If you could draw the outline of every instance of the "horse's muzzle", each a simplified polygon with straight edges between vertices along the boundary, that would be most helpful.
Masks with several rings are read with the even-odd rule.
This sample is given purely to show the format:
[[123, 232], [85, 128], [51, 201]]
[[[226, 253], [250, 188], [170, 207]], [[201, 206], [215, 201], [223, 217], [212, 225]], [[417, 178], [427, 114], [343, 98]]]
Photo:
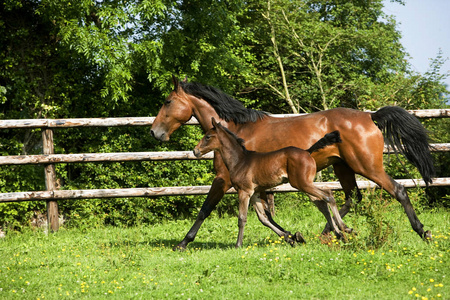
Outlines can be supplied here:
[[196, 147], [193, 151], [193, 154], [198, 158], [200, 158], [202, 155], [199, 149], [197, 148]]
[[161, 133], [155, 130], [150, 130], [151, 135], [156, 139], [163, 142], [169, 141], [170, 137], [165, 133], [163, 132]]

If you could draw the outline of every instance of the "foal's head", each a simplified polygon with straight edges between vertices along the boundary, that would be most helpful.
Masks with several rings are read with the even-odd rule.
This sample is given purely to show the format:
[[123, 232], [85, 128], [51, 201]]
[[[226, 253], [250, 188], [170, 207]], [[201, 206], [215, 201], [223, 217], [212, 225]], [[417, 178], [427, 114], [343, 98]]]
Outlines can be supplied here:
[[220, 150], [224, 144], [230, 145], [230, 144], [235, 146], [240, 147], [245, 150], [244, 144], [244, 140], [238, 137], [233, 133], [219, 123], [218, 124], [214, 118], [212, 118], [212, 123], [213, 127], [207, 131], [201, 141], [198, 143], [193, 152], [196, 157], [200, 157], [208, 152], [213, 151]]

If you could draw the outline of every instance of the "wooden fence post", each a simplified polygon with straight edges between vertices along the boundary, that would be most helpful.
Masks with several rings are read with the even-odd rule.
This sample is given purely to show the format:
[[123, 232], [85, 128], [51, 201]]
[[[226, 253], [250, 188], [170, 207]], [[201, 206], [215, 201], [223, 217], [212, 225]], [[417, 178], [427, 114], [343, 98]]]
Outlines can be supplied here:
[[[49, 200], [47, 203], [47, 219], [48, 223], [49, 231], [56, 232], [59, 228], [59, 222], [58, 205], [57, 201]], [[55, 164], [47, 164], [45, 167], [45, 182], [47, 191], [54, 191], [56, 188], [56, 179]], [[45, 128], [42, 133], [43, 141], [43, 154], [54, 154], [53, 130], [49, 128]]]

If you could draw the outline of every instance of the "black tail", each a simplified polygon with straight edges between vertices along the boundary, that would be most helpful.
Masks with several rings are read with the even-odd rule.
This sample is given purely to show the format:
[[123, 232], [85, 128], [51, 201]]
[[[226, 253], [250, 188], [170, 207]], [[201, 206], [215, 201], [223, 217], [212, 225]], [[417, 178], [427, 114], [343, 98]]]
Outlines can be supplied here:
[[327, 134], [310, 147], [307, 151], [310, 153], [317, 151], [329, 145], [342, 142], [339, 131], [334, 131], [332, 132]]
[[393, 146], [396, 152], [400, 152], [412, 163], [417, 167], [427, 185], [432, 182], [435, 172], [433, 161], [430, 151], [429, 139], [427, 131], [416, 117], [410, 114], [402, 108], [394, 106], [386, 106], [372, 114], [372, 119], [383, 133], [387, 144]]

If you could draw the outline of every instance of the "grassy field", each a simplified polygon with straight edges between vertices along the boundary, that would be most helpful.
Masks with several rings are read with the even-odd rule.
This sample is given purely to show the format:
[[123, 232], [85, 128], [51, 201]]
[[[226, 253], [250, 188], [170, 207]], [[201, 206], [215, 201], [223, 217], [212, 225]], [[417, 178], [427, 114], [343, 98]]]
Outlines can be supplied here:
[[383, 213], [370, 209], [371, 205], [363, 205], [356, 213], [352, 212], [343, 220], [358, 233], [343, 241], [325, 241], [318, 237], [325, 223], [324, 219], [312, 205], [297, 202], [294, 207], [282, 207], [277, 210], [276, 221], [291, 231], [301, 230], [308, 243], [293, 248], [282, 241], [268, 229], [262, 226], [251, 208], [244, 238], [244, 248], [234, 249], [237, 232], [237, 218], [212, 216], [205, 222], [196, 239], [185, 252], [173, 252], [172, 247], [184, 237], [193, 220], [182, 220], [132, 228], [61, 229], [58, 233], [47, 235], [41, 230], [25, 230], [21, 233], [10, 233], [0, 241], [0, 299], [53, 299], [57, 298], [168, 299], [450, 299], [450, 222], [449, 211], [444, 209], [422, 210], [418, 216], [427, 228], [433, 231], [434, 240], [427, 244], [411, 231], [409, 223], [399, 204], [388, 199], [377, 206], [383, 208]]

